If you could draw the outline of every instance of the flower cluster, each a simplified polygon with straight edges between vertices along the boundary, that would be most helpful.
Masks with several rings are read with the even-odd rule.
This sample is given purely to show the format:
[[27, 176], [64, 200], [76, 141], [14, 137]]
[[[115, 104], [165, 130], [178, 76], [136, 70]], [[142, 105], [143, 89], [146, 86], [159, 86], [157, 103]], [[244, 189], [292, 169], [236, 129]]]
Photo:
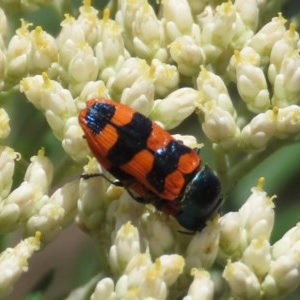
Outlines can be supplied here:
[[[263, 189], [264, 179], [260, 178], [256, 187], [252, 188], [251, 194], [238, 211], [214, 216], [200, 233], [185, 234], [173, 218], [158, 212], [150, 205], [144, 205], [133, 200], [124, 189], [109, 182], [105, 176], [79, 179], [79, 174], [106, 174], [104, 170], [91, 155], [78, 122], [78, 113], [89, 99], [103, 97], [116, 100], [133, 108], [159, 124], [167, 130], [174, 129], [194, 113], [198, 116], [192, 126], [197, 135], [203, 134], [205, 148], [209, 149], [225, 195], [235, 183], [271, 153], [285, 145], [298, 141], [300, 136], [300, 40], [294, 23], [290, 23], [265, 0], [206, 1], [170, 0], [159, 1], [155, 7], [145, 0], [111, 0], [101, 13], [88, 0], [84, 0], [77, 18], [66, 12], [58, 36], [53, 36], [40, 26], [34, 26], [22, 19], [19, 27], [13, 35], [9, 35], [9, 14], [17, 8], [30, 11], [49, 6], [49, 1], [0, 1], [0, 94], [8, 99], [12, 92], [20, 91], [36, 109], [42, 112], [55, 138], [60, 141], [66, 154], [74, 163], [70, 170], [76, 177], [60, 178], [42, 146], [37, 155], [32, 157], [21, 183], [17, 186], [13, 180], [16, 164], [22, 155], [4, 143], [11, 132], [10, 115], [4, 108], [0, 108], [0, 234], [6, 234], [22, 228], [25, 237], [14, 249], [8, 248], [0, 254], [0, 298], [8, 295], [21, 273], [27, 270], [27, 261], [40, 246], [51, 242], [65, 227], [74, 222], [92, 237], [104, 257], [103, 269], [78, 290], [71, 292], [68, 299], [178, 299], [212, 299], [218, 295], [234, 299], [273, 299], [286, 296], [300, 284], [300, 225], [296, 225], [272, 245], [270, 238], [274, 223], [274, 197], [269, 197]], [[198, 145], [196, 137], [177, 134], [175, 138], [192, 148]], [[265, 11], [275, 17], [266, 21], [261, 17]], [[56, 1], [56, 8], [64, 9], [64, 1]], [[53, 179], [59, 184], [59, 188], [53, 187]], [[222, 269], [214, 268], [217, 263]]]

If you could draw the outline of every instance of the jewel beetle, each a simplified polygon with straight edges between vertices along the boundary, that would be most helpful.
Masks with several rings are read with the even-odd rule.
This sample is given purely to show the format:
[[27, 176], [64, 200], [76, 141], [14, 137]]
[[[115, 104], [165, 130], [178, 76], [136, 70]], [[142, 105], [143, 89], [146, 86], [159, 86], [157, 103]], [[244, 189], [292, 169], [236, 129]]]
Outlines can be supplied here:
[[144, 203], [151, 203], [160, 211], [173, 216], [183, 228], [193, 231], [200, 231], [206, 223], [218, 209], [222, 203], [221, 186], [219, 179], [207, 165], [202, 166], [199, 148], [192, 149], [186, 146], [182, 142], [175, 139], [165, 130], [145, 116], [125, 105], [105, 98], [88, 100], [85, 108], [79, 112], [79, 122], [91, 151], [102, 166], [117, 179], [119, 184], [125, 187], [135, 200]]

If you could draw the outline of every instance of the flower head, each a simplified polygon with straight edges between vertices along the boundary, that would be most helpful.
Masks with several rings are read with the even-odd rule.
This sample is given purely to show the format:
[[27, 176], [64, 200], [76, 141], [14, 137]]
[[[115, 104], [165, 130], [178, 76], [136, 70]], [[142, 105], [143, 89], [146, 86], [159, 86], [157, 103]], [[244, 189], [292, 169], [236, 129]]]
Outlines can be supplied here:
[[[279, 11], [288, 11], [288, 1], [229, 1], [162, 0], [157, 2], [144, 0], [109, 1], [105, 7], [96, 9], [90, 0], [84, 0], [78, 9], [74, 2], [40, 0], [36, 1], [0, 1], [0, 139], [0, 227], [2, 251], [0, 255], [0, 297], [6, 297], [12, 290], [13, 284], [28, 267], [27, 260], [38, 249], [52, 243], [57, 236], [65, 234], [65, 228], [74, 223], [73, 230], [82, 229], [94, 243], [99, 255], [77, 255], [76, 246], [67, 250], [78, 264], [82, 256], [88, 259], [82, 265], [93, 265], [93, 276], [72, 264], [72, 273], [86, 276], [84, 285], [70, 293], [69, 298], [112, 299], [213, 299], [217, 297], [240, 299], [284, 298], [300, 284], [300, 228], [298, 223], [281, 237], [277, 231], [271, 240], [271, 232], [276, 229], [274, 199], [263, 188], [266, 177], [270, 193], [278, 193], [278, 202], [289, 208], [290, 204], [279, 189], [290, 181], [298, 169], [298, 150], [291, 155], [283, 146], [298, 142], [300, 137], [300, 44], [295, 15], [290, 23]], [[178, 224], [198, 217], [205, 227], [200, 231], [188, 232]], [[20, 238], [24, 239], [14, 249], [7, 244], [7, 235]], [[43, 12], [45, 17], [25, 21], [23, 11], [35, 11], [37, 17]], [[101, 104], [99, 98], [106, 103], [97, 110], [87, 106], [91, 99]], [[244, 187], [258, 175], [262, 176], [254, 188]], [[15, 30], [12, 16], [22, 16]], [[63, 239], [58, 241], [60, 250], [68, 246]], [[285, 214], [275, 213], [279, 219]], [[219, 208], [222, 198], [225, 206]], [[280, 222], [282, 229], [287, 222]]]

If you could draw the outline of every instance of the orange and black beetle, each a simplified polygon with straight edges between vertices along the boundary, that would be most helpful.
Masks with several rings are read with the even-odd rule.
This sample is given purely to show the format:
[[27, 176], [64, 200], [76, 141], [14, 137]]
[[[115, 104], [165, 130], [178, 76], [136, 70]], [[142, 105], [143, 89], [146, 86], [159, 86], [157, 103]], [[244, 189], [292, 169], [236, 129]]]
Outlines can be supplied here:
[[[151, 203], [159, 210], [175, 217], [180, 224], [187, 229], [194, 231], [201, 230], [205, 225], [207, 221], [216, 211], [222, 202], [220, 181], [208, 166], [202, 166], [198, 148], [192, 149], [186, 146], [181, 142], [176, 140], [166, 131], [146, 117], [127, 106], [111, 100], [102, 98], [89, 100], [86, 108], [79, 113], [79, 122], [84, 132], [88, 145], [100, 164], [118, 180], [120, 185], [124, 186], [137, 201], [144, 203]], [[132, 190], [139, 195], [133, 196]]]

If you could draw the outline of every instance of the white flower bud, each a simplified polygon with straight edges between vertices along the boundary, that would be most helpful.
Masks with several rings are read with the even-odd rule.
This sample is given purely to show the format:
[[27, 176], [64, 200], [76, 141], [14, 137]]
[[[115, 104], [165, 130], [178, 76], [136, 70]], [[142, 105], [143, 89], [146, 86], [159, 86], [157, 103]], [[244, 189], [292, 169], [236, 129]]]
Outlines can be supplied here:
[[135, 21], [136, 14], [140, 7], [144, 5], [149, 5], [147, 1], [143, 0], [135, 0], [131, 1], [125, 0], [123, 1], [119, 1], [118, 4], [118, 10], [115, 17], [116, 21], [125, 29], [125, 34], [129, 37], [125, 40], [126, 44], [126, 47], [131, 51], [133, 46], [132, 45], [133, 36], [132, 31], [132, 27]]
[[218, 220], [214, 220], [209, 222], [208, 222], [207, 226], [200, 232], [198, 232], [194, 235], [189, 244], [186, 251], [186, 260], [187, 268], [190, 269], [193, 267], [198, 268], [202, 267], [207, 269], [211, 267], [215, 260], [218, 252], [218, 248], [220, 233], [220, 229], [218, 225]]
[[201, 67], [201, 71], [197, 79], [197, 87], [201, 95], [199, 102], [200, 107], [207, 102], [211, 101], [215, 102], [217, 106], [228, 112], [235, 118], [236, 113], [229, 95], [225, 84], [222, 78], [214, 73], [209, 71], [203, 67]]
[[[241, 0], [238, 4], [235, 0], [234, 5], [238, 5], [240, 7], [236, 7], [235, 33], [230, 43], [230, 49], [242, 49], [250, 41], [254, 34], [259, 20], [259, 11], [257, 5], [257, 0], [252, 0], [248, 2], [247, 1], [247, 5], [243, 5]], [[250, 3], [249, 12], [247, 11], [248, 5]], [[249, 19], [245, 16], [249, 14]], [[240, 13], [240, 9], [242, 12]], [[243, 9], [240, 8], [243, 7]], [[255, 10], [256, 7], [256, 12]]]
[[8, 28], [7, 19], [4, 11], [1, 7], [0, 12], [0, 49], [4, 49], [4, 42], [3, 37], [4, 39], [7, 35], [7, 30]]
[[3, 146], [0, 145], [0, 198], [0, 202], [5, 198], [7, 197], [11, 189], [13, 181], [12, 179], [14, 172], [15, 164], [15, 160], [18, 158], [19, 154], [17, 153], [11, 148]]
[[[40, 110], [44, 108], [43, 105], [43, 97], [41, 96], [42, 92], [42, 87], [44, 83], [44, 79], [42, 75], [38, 75], [36, 76], [23, 78], [20, 83], [20, 91], [24, 93], [29, 101], [30, 101], [34, 104], [36, 108], [40, 109]], [[46, 78], [48, 81], [48, 76]]]
[[286, 30], [284, 25], [286, 21], [280, 14], [278, 17], [274, 17], [270, 22], [266, 24], [255, 34], [250, 42], [249, 46], [251, 46], [255, 51], [261, 55], [263, 61], [269, 59], [269, 56], [272, 48], [275, 43], [276, 42], [280, 39], [281, 39], [284, 34]]
[[276, 111], [269, 110], [264, 113], [261, 113], [255, 116], [250, 122], [250, 123], [243, 128], [240, 135], [240, 148], [249, 151], [262, 151], [267, 147], [269, 140], [273, 137], [276, 132], [276, 121], [277, 115]]
[[234, 53], [231, 58], [228, 67], [228, 72], [231, 79], [235, 82], [237, 81], [237, 67], [242, 63], [250, 64], [253, 66], [260, 66], [261, 60], [261, 58], [259, 54], [252, 48], [248, 46], [247, 46], [240, 50], [242, 51], [235, 50]]
[[114, 282], [109, 278], [104, 278], [98, 282], [95, 289], [93, 294], [92, 294], [90, 299], [93, 300], [117, 300], [116, 295], [114, 291]]
[[[132, 256], [131, 259], [129, 257], [127, 258], [131, 260], [128, 263], [124, 272], [125, 275], [129, 275], [135, 272], [138, 273], [144, 272], [143, 274], [145, 275], [145, 271], [149, 270], [152, 266], [153, 268], [153, 263], [151, 260], [150, 254], [147, 252], [145, 253], [136, 253], [136, 255]], [[142, 281], [145, 279], [143, 278], [139, 278], [137, 277], [132, 279], [138, 282]], [[155, 273], [158, 274], [158, 273], [159, 272]]]
[[221, 217], [220, 222], [220, 237], [219, 248], [218, 259], [225, 263], [230, 259], [239, 259], [243, 251], [246, 247], [248, 243], [247, 240], [247, 234], [245, 230], [241, 225], [240, 214], [237, 212], [230, 212]]
[[[97, 177], [85, 179], [86, 178], [80, 179], [79, 190], [78, 213], [76, 218], [76, 222], [80, 224], [78, 225], [85, 230], [92, 233], [99, 232], [101, 227], [103, 224], [105, 211], [104, 211], [106, 204], [106, 192], [108, 183], [106, 179], [99, 176]], [[102, 172], [95, 158], [90, 159], [88, 165], [84, 167], [84, 174], [101, 174]]]
[[233, 37], [235, 33], [236, 10], [234, 6], [231, 1], [227, 1], [216, 7], [216, 12], [211, 20], [204, 24], [202, 31], [201, 40], [201, 44], [203, 47], [208, 62], [214, 60], [227, 48]]
[[233, 263], [229, 262], [225, 267], [223, 274], [224, 279], [226, 280], [230, 287], [231, 296], [235, 299], [255, 299], [257, 300], [262, 299], [262, 294], [260, 288], [260, 284], [258, 279], [248, 266], [241, 262], [239, 261]]
[[13, 284], [19, 279], [23, 272], [28, 271], [28, 259], [31, 258], [35, 251], [39, 250], [41, 234], [38, 230], [33, 237], [29, 237], [23, 240], [17, 245], [13, 248], [8, 248], [0, 254], [0, 270], [1, 274], [0, 281], [0, 297], [4, 299], [11, 292], [13, 288]]
[[228, 111], [224, 110], [212, 101], [205, 103], [203, 108], [204, 114], [204, 121], [202, 125], [203, 130], [206, 135], [213, 143], [217, 143], [221, 148], [225, 149], [229, 149], [236, 146], [238, 142], [239, 134], [240, 136], [240, 131], [233, 117]]
[[66, 184], [62, 187], [56, 190], [51, 197], [41, 202], [43, 203], [38, 212], [30, 217], [26, 225], [26, 231], [28, 235], [34, 232], [38, 229], [43, 233], [43, 241], [50, 242], [60, 231], [64, 227], [70, 224], [74, 219], [77, 209], [77, 202], [79, 197], [78, 188], [79, 184], [78, 180], [76, 180]]
[[83, 4], [79, 9], [80, 14], [75, 22], [77, 28], [80, 27], [84, 36], [85, 41], [92, 47], [94, 47], [97, 41], [101, 27], [99, 23], [98, 15], [99, 11], [97, 10], [92, 6], [91, 5], [91, 1], [83, 1]]
[[91, 99], [98, 98], [110, 98], [109, 96], [109, 92], [104, 83], [101, 79], [97, 81], [89, 81], [84, 87], [81, 92], [79, 96], [76, 100], [76, 104], [79, 110], [84, 109], [86, 106], [86, 101]]
[[67, 14], [65, 16], [65, 20], [61, 23], [62, 29], [59, 34], [57, 38], [57, 43], [59, 51], [59, 63], [63, 68], [67, 69], [70, 62], [78, 50], [78, 45], [84, 45], [86, 42], [85, 38], [85, 34], [84, 29], [86, 28], [74, 20], [75, 19]]
[[[273, 201], [274, 197], [270, 198], [262, 188], [264, 184], [264, 179], [263, 177], [258, 180], [258, 186], [251, 189], [252, 194], [243, 205], [239, 210], [241, 225], [246, 229], [247, 233], [247, 238], [249, 242], [253, 239], [262, 238], [269, 239], [273, 227], [274, 221], [274, 205]], [[255, 211], [255, 214], [252, 212]]]
[[176, 281], [183, 270], [184, 265], [184, 261], [182, 257], [178, 255], [166, 255], [162, 256], [152, 263], [148, 254], [145, 253], [134, 256], [129, 263], [123, 276], [119, 280], [116, 285], [116, 291], [118, 298], [124, 298], [124, 297], [128, 291], [135, 291], [135, 295], [140, 299], [166, 299], [167, 293], [167, 286], [171, 285]]
[[115, 99], [119, 99], [122, 93], [127, 87], [131, 87], [135, 81], [139, 78], [144, 76], [144, 74], [149, 74], [150, 70], [150, 66], [146, 62], [146, 61], [136, 57], [131, 58], [127, 59], [118, 71], [116, 75], [110, 79], [107, 83], [107, 87], [110, 91], [110, 94], [115, 95]]
[[180, 36], [186, 34], [190, 34], [192, 30], [193, 23], [193, 19], [189, 4], [187, 0], [167, 0], [162, 2], [163, 8], [165, 21], [166, 31], [168, 37], [171, 41]]
[[62, 139], [64, 135], [63, 128], [64, 130], [64, 124], [68, 118], [73, 116], [77, 116], [77, 110], [72, 96], [69, 90], [65, 89], [57, 82], [53, 80], [50, 80], [47, 74], [43, 72], [43, 75], [38, 75], [31, 77], [24, 78], [21, 82], [20, 90], [24, 92], [29, 101], [33, 103], [37, 108], [42, 110], [45, 112], [47, 120], [49, 124], [53, 130], [55, 135], [60, 139]]
[[279, 258], [281, 255], [285, 255], [289, 252], [291, 253], [295, 250], [299, 252], [297, 247], [300, 239], [300, 223], [296, 223], [298, 224], [292, 228], [285, 233], [282, 238], [272, 245], [272, 257], [275, 259]]
[[19, 205], [14, 203], [7, 203], [7, 204], [2, 202], [0, 205], [0, 210], [1, 208], [0, 215], [0, 222], [1, 228], [0, 233], [2, 234], [7, 233], [17, 228], [21, 214], [21, 211]]
[[204, 270], [199, 270], [195, 268], [191, 272], [194, 277], [193, 281], [190, 286], [188, 290], [187, 295], [182, 299], [185, 300], [213, 300], [214, 292], [214, 283], [212, 279], [210, 277], [210, 273]]
[[258, 24], [259, 18], [259, 12], [257, 0], [251, 0], [246, 2], [242, 0], [236, 0], [235, 2], [234, 0], [234, 5], [239, 16], [243, 21], [243, 22], [247, 28], [252, 30], [252, 31], [256, 30]]
[[154, 99], [154, 95], [155, 91], [153, 82], [154, 80], [150, 74], [146, 74], [139, 78], [134, 82], [132, 86], [125, 89], [122, 93], [120, 100], [120, 102], [136, 110], [145, 115], [149, 114], [152, 108]]
[[284, 107], [294, 103], [299, 103], [300, 99], [299, 92], [300, 94], [300, 88], [299, 84], [300, 78], [300, 58], [298, 52], [294, 51], [291, 55], [286, 55], [283, 60], [278, 75], [275, 76], [274, 85], [274, 94], [272, 98], [272, 104], [278, 107]]
[[151, 5], [146, 1], [138, 8], [135, 14], [135, 18], [132, 24], [133, 45], [134, 53], [138, 56], [146, 59], [149, 61], [154, 58], [158, 58], [159, 60], [163, 62], [167, 60], [167, 50], [164, 44], [165, 42], [163, 23], [160, 19], [158, 19]]
[[[116, 294], [118, 299], [122, 299], [127, 298], [131, 291], [134, 291], [134, 296], [138, 299], [149, 299], [153, 300], [155, 299], [160, 300], [166, 299], [167, 293], [167, 289], [166, 284], [161, 277], [161, 272], [162, 270], [159, 261], [153, 264], [150, 259], [149, 255], [145, 253], [136, 255], [132, 258], [127, 267], [123, 276], [121, 276], [117, 283], [115, 288]], [[175, 263], [172, 261], [173, 265]]]
[[270, 96], [268, 90], [267, 81], [263, 72], [261, 68], [253, 65], [249, 63], [245, 63], [241, 62], [241, 63], [237, 65], [237, 86], [239, 93], [246, 104], [249, 110], [256, 113], [263, 112], [270, 108], [271, 104]]
[[114, 20], [109, 19], [109, 14], [110, 12], [108, 8], [105, 8], [103, 15], [103, 19], [100, 21], [101, 25], [101, 35], [95, 48], [96, 55], [99, 66], [100, 74], [97, 76], [106, 82], [111, 78], [109, 77], [115, 76], [120, 67], [129, 56], [125, 48], [123, 39], [122, 34], [123, 31], [121, 26], [117, 24]]
[[295, 24], [291, 22], [289, 30], [286, 31], [282, 38], [275, 42], [270, 54], [270, 64], [268, 70], [268, 78], [270, 82], [274, 85], [275, 80], [276, 76], [280, 71], [283, 62], [285, 57], [290, 55], [297, 50], [297, 43], [299, 39], [299, 35], [297, 31], [296, 32]]
[[171, 129], [177, 126], [186, 118], [193, 113], [195, 109], [195, 105], [198, 98], [198, 92], [191, 88], [182, 88], [175, 91], [168, 95], [165, 99], [161, 100], [157, 100], [154, 102], [154, 106], [150, 116], [153, 120], [158, 121], [162, 123], [166, 129]]
[[146, 224], [147, 228], [148, 240], [150, 252], [153, 257], [157, 257], [172, 250], [175, 244], [174, 235], [167, 223], [161, 220], [157, 214], [151, 214], [147, 219]]
[[91, 47], [86, 43], [83, 45], [79, 45], [78, 49], [71, 59], [68, 68], [68, 75], [70, 83], [69, 87], [73, 94], [78, 95], [82, 89], [82, 88], [88, 81], [93, 80], [97, 78], [99, 68], [97, 60]]
[[22, 20], [21, 27], [16, 31], [16, 35], [13, 36], [10, 41], [7, 48], [7, 61], [6, 72], [7, 76], [12, 77], [21, 78], [28, 72], [29, 62], [30, 61], [29, 57], [31, 53], [32, 44], [30, 38], [28, 28], [30, 25]]
[[78, 123], [78, 118], [74, 116], [67, 120], [65, 124], [64, 131], [64, 137], [62, 141], [62, 145], [65, 151], [76, 161], [81, 161], [85, 159], [90, 150], [89, 149], [86, 141], [83, 137], [83, 132], [79, 124]]
[[2, 108], [0, 110], [0, 139], [5, 139], [10, 133], [10, 128], [9, 123], [10, 119], [6, 111]]
[[151, 62], [151, 67], [154, 68], [154, 74], [155, 94], [159, 96], [160, 97], [164, 97], [166, 96], [178, 87], [179, 79], [179, 74], [177, 68], [173, 65], [163, 63], [159, 60], [154, 58]]
[[[6, 66], [6, 55], [0, 48], [0, 91], [2, 91], [5, 86], [5, 81], [4, 81]], [[0, 38], [1, 39], [1, 35]], [[1, 40], [0, 41], [1, 43]]]
[[158, 258], [155, 260], [154, 269], [158, 272], [158, 276], [162, 278], [167, 285], [168, 286], [170, 286], [175, 283], [179, 276], [180, 275], [181, 275], [183, 271], [185, 266], [185, 262], [183, 257], [179, 255], [175, 254], [171, 254], [169, 255], [163, 255]]
[[38, 155], [30, 158], [31, 163], [28, 167], [25, 174], [24, 180], [30, 183], [34, 183], [34, 184], [38, 185], [42, 192], [42, 193], [47, 194], [51, 185], [53, 177], [53, 172], [54, 172], [52, 163], [46, 156], [45, 158], [45, 153], [44, 149], [42, 149], [38, 151]]
[[296, 105], [291, 105], [286, 107], [278, 109], [278, 113], [276, 125], [276, 133], [275, 135], [279, 138], [286, 138], [290, 136], [292, 134], [296, 134], [299, 132], [300, 128], [300, 107]]
[[176, 39], [169, 45], [170, 49], [170, 54], [172, 58], [176, 63], [180, 73], [186, 76], [193, 76], [197, 74], [199, 70], [199, 66], [202, 65], [205, 59], [205, 55], [203, 50], [197, 43], [193, 37], [186, 35], [175, 38]]
[[62, 134], [64, 130], [64, 120], [61, 119], [60, 116], [56, 115], [55, 112], [50, 109], [46, 109], [45, 114], [46, 121], [47, 121], [49, 125], [52, 130], [54, 135], [60, 140], [63, 138]]
[[291, 255], [283, 255], [274, 261], [271, 262], [270, 268], [268, 274], [265, 278], [261, 285], [263, 293], [266, 297], [283, 296], [289, 293], [295, 289], [299, 285], [300, 281], [300, 272], [299, 257], [297, 258]]
[[128, 222], [119, 229], [114, 242], [110, 249], [109, 256], [109, 262], [111, 268], [115, 274], [122, 274], [128, 263], [134, 256], [139, 254], [141, 250], [139, 236], [137, 228], [132, 225]]
[[[13, 204], [18, 206], [19, 211], [13, 210], [16, 217], [11, 216], [10, 220], [4, 218], [6, 215], [0, 215], [1, 229], [6, 230], [15, 228], [18, 224], [18, 222], [23, 222], [27, 220], [33, 215], [43, 202], [44, 195], [40, 189], [38, 184], [24, 181], [21, 185], [11, 192], [7, 198], [3, 202], [4, 206], [8, 205]], [[5, 210], [3, 214], [8, 214]]]
[[[116, 285], [116, 299], [126, 299], [133, 292], [135, 299], [154, 300], [162, 300], [166, 299], [167, 295], [167, 289], [165, 283], [161, 279], [154, 276], [147, 276], [146, 279], [144, 273], [138, 271], [133, 274], [133, 276], [129, 276], [123, 275], [118, 281]], [[136, 280], [132, 283], [133, 279], [140, 279], [138, 283]]]
[[261, 279], [265, 277], [269, 269], [271, 261], [270, 246], [269, 241], [262, 237], [260, 238], [251, 240], [250, 244], [245, 250], [242, 257], [242, 262], [246, 264], [256, 275], [259, 279]]
[[[122, 192], [120, 187], [113, 187], [108, 189], [107, 197], [111, 201], [106, 213], [105, 231], [111, 236], [115, 236], [117, 230], [127, 222], [131, 222], [134, 224], [140, 224], [142, 216], [145, 210], [145, 205], [133, 200], [131, 196], [122, 188]], [[118, 201], [112, 201], [117, 200]]]
[[47, 33], [38, 25], [34, 30], [30, 32], [30, 39], [31, 37], [32, 46], [29, 64], [29, 72], [40, 72], [48, 69], [52, 63], [58, 60], [58, 51], [55, 39], [51, 35]]
[[21, 77], [29, 72], [35, 73], [46, 70], [50, 67], [52, 63], [58, 61], [58, 52], [56, 42], [54, 38], [43, 30], [40, 26], [30, 32], [28, 31], [28, 27], [32, 24], [27, 24], [22, 20], [21, 28], [17, 30], [17, 34], [11, 40], [8, 47], [7, 58], [7, 68], [6, 72], [8, 76], [17, 77], [15, 76]]

